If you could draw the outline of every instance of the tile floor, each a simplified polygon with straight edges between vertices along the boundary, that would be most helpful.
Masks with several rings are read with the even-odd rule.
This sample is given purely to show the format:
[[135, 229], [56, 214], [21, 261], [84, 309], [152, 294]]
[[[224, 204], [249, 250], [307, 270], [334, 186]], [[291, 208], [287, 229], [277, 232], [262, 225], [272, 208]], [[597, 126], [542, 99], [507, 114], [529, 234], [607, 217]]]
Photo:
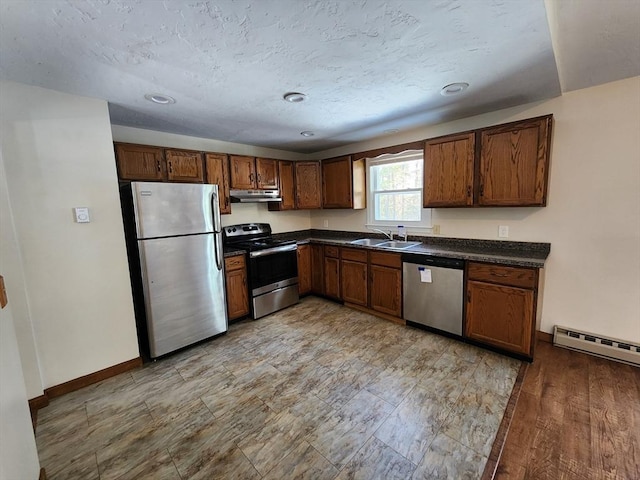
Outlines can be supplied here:
[[481, 476], [521, 362], [422, 331], [399, 325], [310, 296], [297, 305], [257, 321], [247, 321], [233, 325], [226, 335], [140, 368], [53, 400], [38, 416], [37, 441], [41, 463], [50, 479], [335, 479], [473, 479]]

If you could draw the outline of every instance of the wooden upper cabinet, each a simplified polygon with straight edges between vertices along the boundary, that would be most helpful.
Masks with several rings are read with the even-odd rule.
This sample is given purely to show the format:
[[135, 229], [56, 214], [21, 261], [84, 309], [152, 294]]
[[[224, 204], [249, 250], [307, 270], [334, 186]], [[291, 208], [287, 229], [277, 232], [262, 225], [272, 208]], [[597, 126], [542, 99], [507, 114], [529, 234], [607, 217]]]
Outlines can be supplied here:
[[258, 189], [278, 189], [278, 165], [277, 160], [236, 155], [229, 155], [230, 167], [231, 189], [245, 190]]
[[234, 155], [229, 155], [230, 169], [230, 183], [231, 189], [247, 190], [256, 188], [256, 181], [255, 158], [253, 157]]
[[164, 156], [163, 149], [151, 146], [116, 143], [115, 148], [117, 165], [119, 178], [122, 180], [145, 181], [162, 181], [164, 178]]
[[475, 147], [475, 132], [470, 132], [462, 134], [451, 135], [426, 141], [424, 148], [424, 175], [423, 204], [424, 208], [433, 207], [466, 206], [473, 205], [473, 182]]
[[261, 189], [278, 189], [278, 161], [273, 159], [260, 158], [256, 158], [255, 164], [256, 178], [256, 188]]
[[478, 205], [507, 206], [545, 206], [546, 202], [549, 162], [550, 139], [552, 115], [521, 121], [480, 130], [479, 184]]
[[218, 184], [219, 206], [221, 214], [231, 214], [229, 183], [229, 172], [228, 159], [226, 154], [214, 153], [205, 153], [206, 177], [206, 184]]
[[322, 161], [322, 208], [337, 208], [362, 209], [366, 207], [365, 174], [365, 160], [361, 159], [354, 162], [351, 156], [346, 156]]
[[282, 201], [280, 202], [268, 202], [268, 210], [273, 211], [292, 210], [296, 208], [295, 201], [294, 166], [292, 161], [278, 161], [279, 190]]
[[181, 182], [200, 183], [204, 182], [202, 152], [166, 149], [165, 154], [167, 174], [167, 180], [174, 182]]
[[296, 209], [318, 209], [322, 207], [321, 194], [321, 174], [319, 162], [295, 162], [295, 183]]

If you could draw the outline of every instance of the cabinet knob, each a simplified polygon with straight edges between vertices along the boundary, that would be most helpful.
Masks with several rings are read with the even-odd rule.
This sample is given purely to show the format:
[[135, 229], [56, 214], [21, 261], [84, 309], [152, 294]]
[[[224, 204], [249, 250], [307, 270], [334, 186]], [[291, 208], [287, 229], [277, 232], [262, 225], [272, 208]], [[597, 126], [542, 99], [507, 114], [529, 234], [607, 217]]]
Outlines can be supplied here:
[[482, 196], [483, 196], [484, 192], [484, 185], [482, 184], [481, 183], [480, 188], [479, 195]]
[[172, 162], [170, 162], [172, 161], [168, 162], [168, 165], [169, 173], [172, 173]]
[[160, 172], [161, 170], [161, 165], [160, 160], [157, 160], [157, 171]]
[[471, 197], [471, 187], [469, 184], [467, 187], [467, 197]]

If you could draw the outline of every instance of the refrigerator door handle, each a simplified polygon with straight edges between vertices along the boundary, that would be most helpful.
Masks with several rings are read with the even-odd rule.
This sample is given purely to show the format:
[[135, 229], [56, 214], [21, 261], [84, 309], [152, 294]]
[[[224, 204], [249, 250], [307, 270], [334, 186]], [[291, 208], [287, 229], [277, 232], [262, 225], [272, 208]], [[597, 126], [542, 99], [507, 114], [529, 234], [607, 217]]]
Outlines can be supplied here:
[[211, 209], [213, 216], [213, 224], [214, 246], [214, 250], [216, 266], [219, 272], [223, 269], [222, 263], [222, 257], [223, 251], [222, 247], [220, 243], [221, 237], [221, 221], [219, 208], [218, 201], [218, 197], [217, 192], [213, 191], [211, 195]]

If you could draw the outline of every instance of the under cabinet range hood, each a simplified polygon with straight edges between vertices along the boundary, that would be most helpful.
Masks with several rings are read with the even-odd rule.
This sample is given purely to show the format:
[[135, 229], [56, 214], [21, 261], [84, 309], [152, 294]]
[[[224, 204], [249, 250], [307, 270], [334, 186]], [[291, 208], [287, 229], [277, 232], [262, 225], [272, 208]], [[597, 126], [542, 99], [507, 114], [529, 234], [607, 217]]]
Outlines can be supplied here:
[[230, 190], [230, 198], [232, 203], [249, 203], [272, 202], [281, 202], [282, 198], [280, 197], [279, 190]]

